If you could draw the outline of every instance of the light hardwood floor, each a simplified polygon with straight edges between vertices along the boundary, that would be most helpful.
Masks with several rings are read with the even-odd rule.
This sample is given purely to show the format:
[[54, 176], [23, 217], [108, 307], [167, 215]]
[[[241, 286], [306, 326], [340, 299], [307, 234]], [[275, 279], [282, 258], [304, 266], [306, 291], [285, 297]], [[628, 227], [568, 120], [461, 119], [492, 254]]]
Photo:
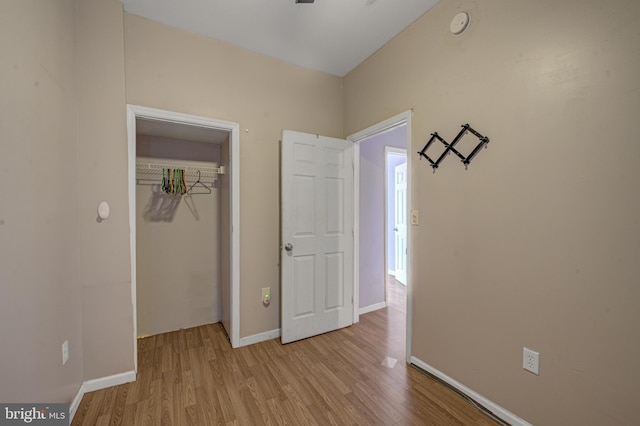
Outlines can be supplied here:
[[391, 278], [388, 286], [389, 304], [387, 308], [361, 315], [359, 324], [333, 332], [285, 345], [276, 339], [233, 350], [221, 324], [212, 324], [140, 339], [138, 343], [138, 381], [85, 394], [71, 424], [76, 425], [283, 425], [348, 425], [357, 424], [396, 425], [490, 425], [496, 424], [459, 396], [421, 372], [405, 363], [405, 298], [404, 287]]

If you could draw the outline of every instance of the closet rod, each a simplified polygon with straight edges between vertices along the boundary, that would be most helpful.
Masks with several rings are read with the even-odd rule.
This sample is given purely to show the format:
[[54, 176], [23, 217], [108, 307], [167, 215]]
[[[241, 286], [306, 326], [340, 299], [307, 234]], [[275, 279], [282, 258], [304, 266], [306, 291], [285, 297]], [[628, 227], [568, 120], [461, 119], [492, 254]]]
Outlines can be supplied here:
[[160, 162], [142, 160], [138, 159], [136, 162], [136, 178], [139, 183], [161, 183], [163, 170], [168, 169], [180, 169], [184, 170], [184, 176], [187, 183], [192, 183], [197, 181], [199, 176], [202, 183], [214, 184], [219, 175], [225, 173], [225, 167], [215, 165], [211, 163], [180, 161], [162, 163]]

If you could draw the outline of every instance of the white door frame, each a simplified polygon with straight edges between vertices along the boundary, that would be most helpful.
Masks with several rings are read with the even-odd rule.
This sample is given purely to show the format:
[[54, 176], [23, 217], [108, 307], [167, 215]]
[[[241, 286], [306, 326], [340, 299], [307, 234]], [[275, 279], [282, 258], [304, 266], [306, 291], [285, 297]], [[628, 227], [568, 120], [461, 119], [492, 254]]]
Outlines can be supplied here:
[[[411, 153], [411, 131], [412, 110], [408, 110], [351, 135], [346, 139], [354, 142], [354, 262], [354, 323], [359, 322], [359, 217], [359, 194], [360, 142], [381, 132], [406, 123], [406, 151]], [[407, 231], [407, 245], [408, 249], [407, 260], [407, 280], [406, 339], [406, 361], [411, 362], [411, 347], [412, 287], [412, 233], [409, 227]], [[410, 224], [410, 213], [412, 209], [411, 174], [412, 172], [411, 157], [407, 156], [407, 214], [406, 223]]]
[[131, 257], [131, 286], [133, 310], [134, 369], [137, 374], [137, 316], [136, 287], [136, 125], [136, 119], [141, 118], [209, 128], [230, 132], [230, 159], [231, 163], [228, 169], [230, 173], [230, 194], [231, 204], [230, 208], [231, 228], [230, 267], [230, 339], [232, 347], [239, 347], [240, 314], [239, 301], [240, 273], [240, 242], [239, 173], [239, 124], [198, 116], [128, 104], [127, 109], [128, 164], [129, 204], [130, 243]]

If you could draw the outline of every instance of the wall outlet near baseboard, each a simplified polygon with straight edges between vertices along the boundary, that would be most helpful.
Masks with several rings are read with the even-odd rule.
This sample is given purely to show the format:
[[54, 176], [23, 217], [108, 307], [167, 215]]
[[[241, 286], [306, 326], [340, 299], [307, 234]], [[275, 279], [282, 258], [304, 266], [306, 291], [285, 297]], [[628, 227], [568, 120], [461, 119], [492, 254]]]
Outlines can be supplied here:
[[266, 288], [262, 288], [262, 304], [266, 306], [270, 304], [271, 296], [270, 291], [270, 287], [264, 287]]
[[539, 376], [539, 352], [534, 351], [525, 347], [523, 349], [523, 369], [531, 372]]

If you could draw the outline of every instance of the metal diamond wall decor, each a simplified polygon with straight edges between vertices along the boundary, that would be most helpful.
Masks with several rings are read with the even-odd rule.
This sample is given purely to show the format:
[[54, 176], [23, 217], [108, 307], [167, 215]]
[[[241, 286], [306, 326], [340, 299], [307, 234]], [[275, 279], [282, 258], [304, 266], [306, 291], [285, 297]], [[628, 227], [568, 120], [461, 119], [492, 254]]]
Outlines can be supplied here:
[[[430, 138], [422, 149], [417, 153], [421, 158], [424, 157], [428, 161], [435, 172], [438, 167], [445, 157], [451, 153], [455, 154], [467, 168], [471, 161], [478, 153], [482, 147], [486, 147], [489, 141], [488, 137], [484, 136], [475, 130], [468, 124], [463, 124], [460, 131], [451, 143], [449, 143], [442, 138], [437, 132], [432, 133]], [[464, 155], [458, 150], [455, 147], [468, 132], [480, 139], [478, 143], [467, 156]], [[435, 141], [439, 141], [445, 148], [435, 161], [427, 154], [427, 150], [432, 147]]]

